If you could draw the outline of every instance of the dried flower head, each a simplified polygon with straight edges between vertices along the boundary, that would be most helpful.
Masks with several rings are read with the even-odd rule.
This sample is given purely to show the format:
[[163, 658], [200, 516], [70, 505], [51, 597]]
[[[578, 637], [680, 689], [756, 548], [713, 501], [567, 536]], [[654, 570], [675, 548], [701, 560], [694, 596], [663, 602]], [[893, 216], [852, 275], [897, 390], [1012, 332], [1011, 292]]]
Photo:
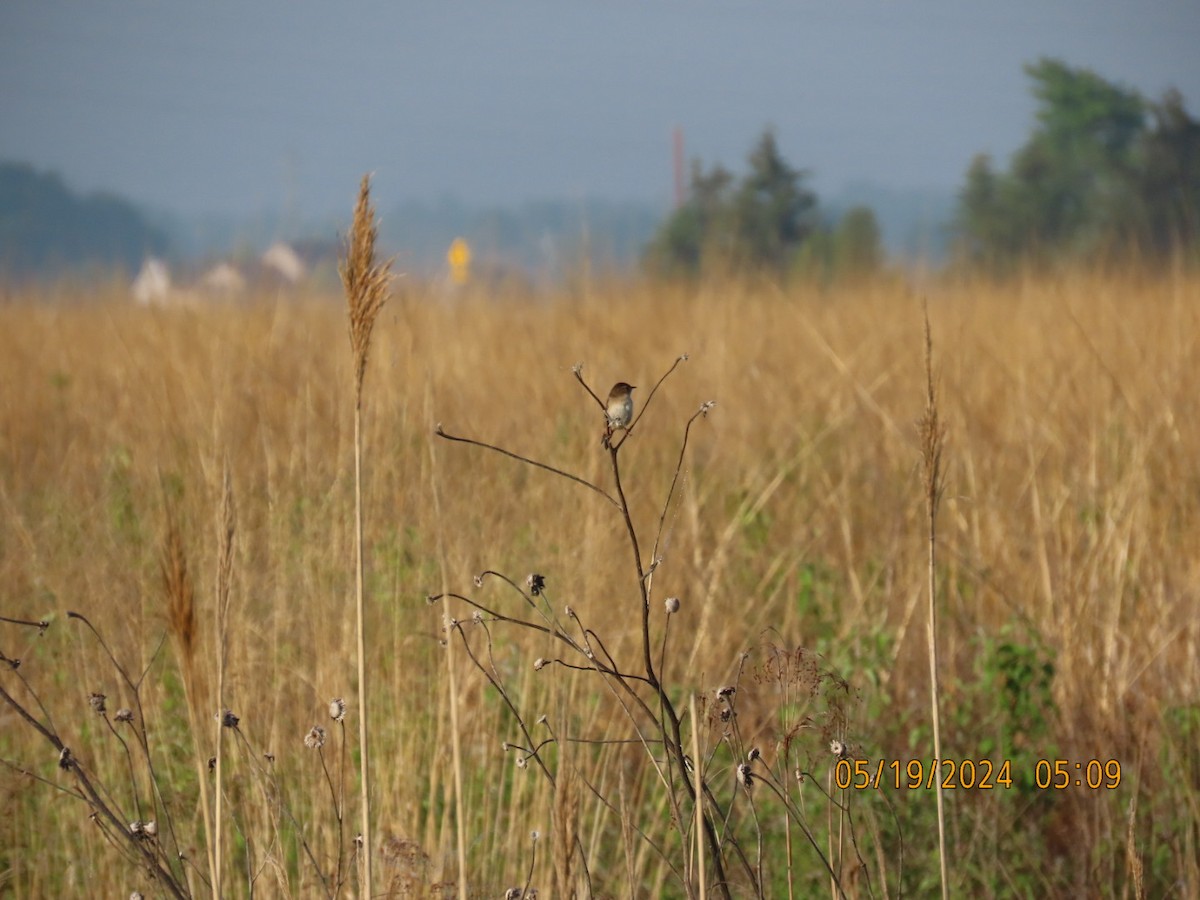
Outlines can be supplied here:
[[208, 759], [208, 770], [211, 772], [215, 771], [217, 763], [217, 756], [213, 756]]
[[269, 764], [274, 764], [276, 757], [272, 752], [268, 751], [263, 753], [263, 757], [265, 761]]
[[536, 720], [535, 724], [540, 725], [546, 724], [547, 720], [546, 714], [541, 714]]
[[536, 573], [532, 573], [526, 578], [526, 583], [530, 590], [530, 593], [534, 596], [539, 596], [545, 590], [545, 579], [543, 575]]
[[573, 619], [575, 618], [575, 614], [571, 606], [567, 605], [565, 608], [565, 614], [567, 618]]
[[671, 615], [677, 613], [680, 608], [680, 599], [677, 597], [668, 597], [664, 602], [665, 610], [667, 615]]
[[237, 728], [241, 719], [230, 710], [226, 709], [223, 713], [218, 714], [216, 717], [221, 723], [223, 727], [230, 728]]
[[743, 762], [736, 767], [736, 777], [739, 784], [748, 791], [753, 787], [753, 776], [750, 766]]
[[134, 890], [129, 896], [129, 900], [144, 900], [144, 895], [139, 891]]
[[361, 850], [364, 844], [363, 834], [359, 833], [355, 835], [353, 840], [356, 850]]
[[756, 746], [751, 748], [748, 755], [748, 760], [751, 762], [761, 759], [761, 750]]
[[473, 578], [473, 582], [476, 588], [482, 588], [484, 582], [484, 578], [483, 574], [476, 574]]
[[528, 758], [520, 754], [516, 759], [516, 766], [520, 769], [525, 769], [528, 764]]
[[830, 751], [837, 759], [844, 759], [847, 755], [847, 746], [841, 741], [835, 739], [830, 741]]
[[474, 610], [472, 614], [472, 622], [477, 625], [484, 623], [484, 616], [481, 610]]
[[324, 746], [326, 738], [326, 731], [322, 726], [316, 725], [308, 733], [304, 739], [305, 746], [310, 749], [318, 749]]
[[329, 705], [329, 712], [330, 718], [339, 723], [344, 720], [347, 710], [347, 704], [343, 698], [337, 697], [332, 700]]
[[89, 704], [94, 712], [100, 715], [106, 715], [106, 695], [92, 691], [89, 696]]
[[722, 699], [727, 700], [736, 694], [737, 688], [731, 685], [729, 686], [724, 686], [718, 689], [717, 696]]
[[114, 718], [116, 722], [123, 723], [131, 723], [135, 717], [133, 711], [129, 708], [121, 707], [116, 713]]
[[65, 771], [70, 769], [74, 762], [70, 749], [64, 746], [60, 752], [58, 762], [59, 768]]
[[535, 671], [539, 671], [547, 665], [548, 663], [546, 659], [540, 657], [535, 660], [533, 666]]
[[540, 839], [540, 832], [536, 829], [531, 831], [531, 839], [534, 843]]
[[143, 840], [151, 840], [157, 835], [157, 826], [154, 821], [144, 822], [136, 820], [129, 824], [129, 832], [134, 837]]

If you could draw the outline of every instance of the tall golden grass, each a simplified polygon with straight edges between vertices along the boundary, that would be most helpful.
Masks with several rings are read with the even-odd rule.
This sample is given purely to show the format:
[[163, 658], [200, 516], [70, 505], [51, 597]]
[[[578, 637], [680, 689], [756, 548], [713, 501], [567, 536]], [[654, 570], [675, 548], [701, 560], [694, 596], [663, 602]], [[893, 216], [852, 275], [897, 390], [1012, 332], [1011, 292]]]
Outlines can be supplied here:
[[[928, 300], [944, 442], [936, 556], [943, 755], [958, 760], [1019, 752], [1027, 770], [1039, 759], [1121, 761], [1118, 788], [1087, 788], [946, 792], [950, 894], [1070, 896], [1200, 891], [1200, 615], [1200, 277], [1185, 273], [1103, 275], [1083, 272], [1004, 282], [932, 280], [918, 288], [891, 279], [848, 288], [778, 290], [733, 282], [669, 288], [635, 284], [582, 284], [549, 299], [439, 292], [403, 282], [375, 323], [362, 425], [372, 804], [378, 888], [499, 896], [508, 885], [579, 886], [568, 848], [583, 843], [599, 895], [683, 895], [665, 865], [579, 783], [551, 789], [501, 748], [517, 734], [506, 710], [460, 653], [446, 668], [442, 612], [424, 601], [447, 582], [462, 591], [481, 570], [545, 574], [556, 599], [603, 626], [613, 655], [640, 659], [640, 600], [630, 578], [622, 526], [590, 492], [489, 453], [433, 440], [436, 423], [598, 481], [607, 473], [602, 420], [571, 374], [578, 361], [595, 384], [650, 384], [681, 352], [690, 354], [623, 450], [623, 475], [633, 512], [652, 528], [674, 472], [682, 424], [705, 399], [719, 404], [692, 432], [679, 500], [669, 511], [655, 590], [680, 599], [664, 681], [682, 698], [731, 682], [743, 652], [764, 642], [818, 649], [849, 683], [857, 705], [847, 733], [857, 754], [875, 760], [929, 759], [929, 669], [923, 631], [930, 559], [920, 432], [927, 394], [922, 302]], [[190, 309], [138, 309], [108, 291], [52, 300], [15, 296], [0, 308], [0, 616], [52, 622], [46, 632], [0, 622], [0, 650], [37, 689], [65, 743], [123, 798], [134, 792], [87, 703], [91, 691], [128, 703], [105, 655], [65, 614], [83, 612], [142, 685], [150, 746], [175, 798], [193, 798], [176, 823], [198, 897], [209, 868], [195, 761], [216, 754], [211, 716], [222, 702], [238, 715], [243, 739], [280, 774], [260, 803], [251, 764], [224, 749], [228, 896], [245, 895], [251, 875], [268, 895], [324, 893], [303, 858], [289, 857], [286, 831], [299, 830], [328, 871], [342, 841], [322, 766], [303, 739], [335, 697], [354, 695], [357, 639], [353, 616], [355, 383], [340, 299], [313, 295]], [[0, 707], [0, 885], [9, 896], [115, 896], [154, 889], [87, 818], [87, 807], [44, 781], [67, 788], [49, 745], [6, 706]], [[844, 877], [848, 895], [924, 894], [938, 883], [933, 792], [886, 787], [841, 798], [864, 806], [871, 883]], [[597, 685], [556, 670], [533, 671], [537, 641], [495, 634], [495, 661], [522, 699], [574, 733], [625, 739]], [[163, 536], [172, 535], [191, 584], [193, 666], [225, 656], [219, 700], [217, 670], [192, 678], [166, 635], [179, 611], [163, 588]], [[579, 773], [629, 807], [655, 802], [623, 749], [562, 746]], [[1016, 712], [1004, 685], [1022, 686], [1027, 660], [1053, 665], [1046, 705]], [[453, 684], [462, 759], [462, 823], [456, 822], [449, 688]], [[227, 513], [226, 466], [238, 515], [232, 564], [212, 536]], [[745, 713], [760, 724], [765, 754], [772, 713]], [[29, 703], [6, 666], [0, 686]], [[456, 829], [461, 823], [468, 871], [459, 872]], [[813, 864], [810, 884], [828, 890], [826, 870]]]

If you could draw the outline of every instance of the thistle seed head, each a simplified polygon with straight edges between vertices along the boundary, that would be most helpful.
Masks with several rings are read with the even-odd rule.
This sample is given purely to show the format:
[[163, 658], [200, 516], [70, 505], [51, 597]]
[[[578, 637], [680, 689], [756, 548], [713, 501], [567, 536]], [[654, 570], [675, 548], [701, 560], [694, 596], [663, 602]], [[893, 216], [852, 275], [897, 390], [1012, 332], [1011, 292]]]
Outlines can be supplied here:
[[750, 790], [753, 785], [753, 776], [749, 764], [743, 763], [737, 766], [736, 771], [736, 777], [739, 784], [746, 790]]

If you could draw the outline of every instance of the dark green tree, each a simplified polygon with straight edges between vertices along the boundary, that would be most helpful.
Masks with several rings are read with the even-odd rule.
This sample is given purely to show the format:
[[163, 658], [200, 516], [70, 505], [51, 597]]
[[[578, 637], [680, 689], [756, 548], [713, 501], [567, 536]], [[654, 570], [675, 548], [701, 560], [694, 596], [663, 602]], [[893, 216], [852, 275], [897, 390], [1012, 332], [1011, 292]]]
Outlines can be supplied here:
[[790, 166], [781, 154], [772, 131], [766, 131], [748, 157], [749, 171], [740, 181], [719, 165], [707, 172], [699, 162], [693, 164], [688, 200], [665, 221], [644, 254], [650, 269], [668, 275], [695, 274], [707, 267], [785, 273], [803, 242], [812, 234], [816, 224], [817, 197], [802, 184], [806, 174]]
[[1169, 90], [1160, 102], [1149, 106], [1154, 124], [1144, 139], [1140, 148], [1137, 182], [1138, 208], [1134, 229], [1142, 243], [1154, 248], [1175, 251], [1189, 248], [1195, 253], [1200, 242], [1200, 123], [1189, 116], [1179, 91]]
[[833, 235], [833, 270], [838, 278], [873, 276], [883, 267], [884, 255], [880, 229], [874, 213], [868, 206], [855, 206], [846, 211], [839, 220]]
[[1018, 213], [1026, 215], [1038, 246], [1066, 249], [1080, 256], [1105, 248], [1121, 230], [1120, 223], [1128, 210], [1134, 146], [1145, 127], [1146, 105], [1138, 93], [1108, 83], [1087, 69], [1073, 69], [1056, 60], [1044, 59], [1025, 69], [1034, 82], [1033, 93], [1039, 102], [1037, 130], [1013, 163], [1017, 184]]
[[750, 170], [738, 189], [734, 212], [737, 231], [737, 245], [744, 259], [751, 267], [783, 272], [804, 240], [811, 234], [815, 226], [816, 196], [802, 185], [806, 173], [791, 167], [781, 155], [773, 131], [766, 130], [749, 157]]
[[959, 195], [959, 205], [955, 225], [959, 235], [960, 253], [975, 263], [985, 263], [990, 267], [998, 265], [1000, 261], [1017, 251], [1006, 233], [1011, 231], [1011, 222], [1002, 205], [1001, 197], [1002, 177], [995, 172], [989, 156], [982, 154], [974, 158], [967, 172], [966, 183]]
[[1135, 91], [1108, 82], [1089, 70], [1072, 68], [1057, 60], [1045, 59], [1026, 67], [1038, 105], [1035, 128], [1027, 142], [1017, 151], [1007, 172], [997, 172], [985, 156], [973, 161], [967, 173], [954, 225], [962, 258], [1000, 271], [1025, 262], [1039, 265], [1065, 261], [1088, 261], [1132, 252], [1154, 256], [1196, 246], [1200, 201], [1200, 125], [1187, 115], [1178, 92], [1171, 92], [1158, 104], [1148, 103]]
[[692, 166], [689, 199], [662, 226], [647, 250], [648, 261], [659, 273], [674, 276], [698, 273], [705, 257], [722, 257], [727, 261], [734, 251], [732, 221], [733, 189], [734, 177], [719, 164], [707, 173], [697, 160]]

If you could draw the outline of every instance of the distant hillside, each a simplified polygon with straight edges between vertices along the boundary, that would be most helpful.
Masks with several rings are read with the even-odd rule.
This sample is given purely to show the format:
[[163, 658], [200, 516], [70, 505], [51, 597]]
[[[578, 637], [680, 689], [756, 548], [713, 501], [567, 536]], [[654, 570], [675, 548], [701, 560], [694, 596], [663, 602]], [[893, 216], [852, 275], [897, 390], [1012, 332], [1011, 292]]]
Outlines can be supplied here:
[[[93, 264], [136, 272], [148, 255], [169, 256], [174, 264], [253, 256], [277, 240], [339, 247], [350, 215], [306, 217], [265, 210], [254, 216], [194, 215], [142, 210], [120, 197], [106, 193], [78, 194], [55, 172], [40, 172], [25, 163], [0, 163], [0, 277], [54, 275]], [[485, 270], [519, 272], [540, 281], [556, 282], [578, 270], [585, 261], [594, 269], [631, 270], [639, 265], [644, 249], [670, 211], [663, 203], [594, 199], [531, 201], [501, 208], [470, 205], [450, 195], [431, 201], [410, 200], [381, 210], [381, 247], [396, 258], [397, 269], [421, 277], [444, 273], [448, 247], [457, 236], [467, 239], [477, 266]], [[893, 259], [924, 260], [936, 264], [945, 259], [946, 225], [953, 213], [955, 198], [951, 191], [897, 189], [862, 182], [820, 198], [821, 214], [833, 221], [853, 206], [866, 205], [874, 211], [888, 255]]]
[[0, 163], [0, 274], [13, 276], [48, 275], [88, 265], [101, 265], [135, 271], [147, 254], [162, 254], [168, 246], [164, 232], [149, 223], [143, 213], [127, 200], [108, 193], [77, 194], [66, 186], [58, 173], [38, 171], [25, 163]]

